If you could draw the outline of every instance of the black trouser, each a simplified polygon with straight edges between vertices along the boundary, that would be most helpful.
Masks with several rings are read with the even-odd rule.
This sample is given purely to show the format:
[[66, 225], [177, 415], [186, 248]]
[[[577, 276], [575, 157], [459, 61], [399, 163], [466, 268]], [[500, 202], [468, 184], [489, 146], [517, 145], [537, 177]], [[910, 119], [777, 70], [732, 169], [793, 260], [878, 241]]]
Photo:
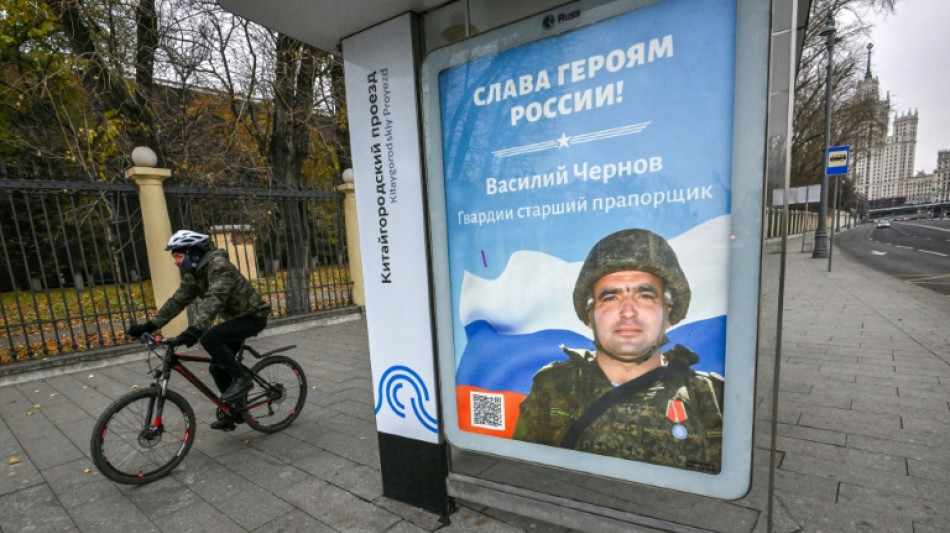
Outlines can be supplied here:
[[238, 317], [225, 321], [210, 328], [200, 338], [201, 345], [206, 350], [213, 360], [209, 370], [217, 387], [223, 392], [229, 387], [233, 379], [243, 375], [243, 370], [236, 360], [235, 355], [247, 338], [256, 335], [265, 328], [267, 322], [266, 317], [252, 316]]

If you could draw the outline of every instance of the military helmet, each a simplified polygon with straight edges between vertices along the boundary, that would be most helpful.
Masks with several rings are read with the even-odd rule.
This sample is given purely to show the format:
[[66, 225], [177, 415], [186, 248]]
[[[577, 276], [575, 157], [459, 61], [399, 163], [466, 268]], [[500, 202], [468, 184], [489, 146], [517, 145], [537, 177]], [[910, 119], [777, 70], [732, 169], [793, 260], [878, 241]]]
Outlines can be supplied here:
[[581, 269], [573, 293], [573, 302], [576, 314], [582, 322], [588, 323], [588, 302], [592, 295], [593, 286], [600, 278], [615, 272], [631, 270], [647, 272], [663, 280], [672, 297], [672, 306], [669, 317], [669, 325], [674, 325], [684, 318], [689, 306], [691, 294], [688, 282], [679, 264], [675, 253], [666, 240], [651, 231], [640, 229], [628, 229], [616, 232], [603, 238], [592, 248]]

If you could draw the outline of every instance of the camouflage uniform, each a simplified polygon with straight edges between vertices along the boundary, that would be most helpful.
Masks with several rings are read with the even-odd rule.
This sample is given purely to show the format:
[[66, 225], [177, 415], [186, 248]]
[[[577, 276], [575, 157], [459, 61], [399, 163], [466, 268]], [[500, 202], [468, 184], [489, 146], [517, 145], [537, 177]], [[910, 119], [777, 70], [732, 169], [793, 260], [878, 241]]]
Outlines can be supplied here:
[[179, 288], [149, 321], [160, 328], [169, 322], [197, 297], [200, 298], [195, 319], [191, 325], [204, 332], [209, 329], [216, 317], [226, 320], [232, 318], [252, 315], [265, 318], [271, 313], [271, 305], [262, 298], [253, 288], [250, 283], [230, 261], [226, 252], [222, 250], [215, 250], [204, 254], [193, 273], [184, 274]]
[[[717, 473], [721, 467], [722, 430], [721, 403], [722, 380], [685, 368], [699, 360], [693, 353], [681, 347], [667, 353], [669, 364], [683, 365], [683, 372], [641, 390], [613, 405], [593, 421], [580, 435], [574, 446], [576, 450], [675, 467]], [[515, 439], [561, 447], [568, 428], [589, 406], [614, 387], [594, 360], [594, 353], [565, 349], [570, 360], [550, 364], [536, 374], [529, 394], [520, 406], [520, 414], [514, 434]], [[673, 400], [677, 400], [685, 419], [670, 411]], [[669, 416], [680, 419], [678, 423]]]

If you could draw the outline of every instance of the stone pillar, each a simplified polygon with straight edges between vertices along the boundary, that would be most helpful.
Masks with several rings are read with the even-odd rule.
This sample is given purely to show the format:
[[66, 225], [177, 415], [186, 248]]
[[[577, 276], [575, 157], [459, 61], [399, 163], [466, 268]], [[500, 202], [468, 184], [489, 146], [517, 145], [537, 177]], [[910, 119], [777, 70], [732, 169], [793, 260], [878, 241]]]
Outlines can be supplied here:
[[352, 169], [345, 169], [342, 175], [344, 183], [336, 188], [345, 195], [343, 203], [344, 211], [345, 234], [348, 256], [350, 277], [353, 282], [353, 301], [355, 305], [365, 306], [364, 286], [359, 238], [359, 230], [357, 216], [354, 178]]
[[[151, 275], [153, 294], [158, 308], [177, 290], [181, 282], [180, 273], [169, 252], [165, 250], [172, 231], [162, 184], [164, 180], [171, 176], [171, 169], [154, 168], [156, 160], [155, 154], [148, 148], [138, 147], [133, 151], [132, 158], [135, 166], [126, 170], [125, 177], [134, 181], [138, 186], [149, 267]], [[188, 325], [187, 314], [183, 312], [161, 329], [164, 336], [172, 336], [181, 333]]]
[[230, 260], [248, 280], [253, 282], [258, 279], [258, 272], [256, 254], [251, 224], [232, 224], [230, 225], [217, 225], [210, 228], [211, 238], [217, 247], [227, 252]]

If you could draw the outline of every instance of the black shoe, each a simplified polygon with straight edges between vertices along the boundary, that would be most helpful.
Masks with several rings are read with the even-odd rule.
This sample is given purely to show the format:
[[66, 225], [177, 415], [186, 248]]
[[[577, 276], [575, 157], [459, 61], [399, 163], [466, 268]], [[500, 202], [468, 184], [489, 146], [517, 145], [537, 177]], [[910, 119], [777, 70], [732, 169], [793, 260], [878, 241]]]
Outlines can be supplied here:
[[216, 411], [216, 420], [211, 424], [211, 428], [217, 430], [222, 430], [231, 431], [235, 429], [235, 425], [239, 425], [245, 423], [242, 415], [237, 413], [225, 414], [219, 407]]
[[236, 428], [236, 424], [228, 420], [215, 420], [210, 426], [213, 430], [234, 431]]
[[222, 402], [230, 402], [240, 397], [252, 388], [253, 386], [252, 380], [247, 376], [241, 376], [241, 377], [234, 379], [232, 383], [220, 398]]

